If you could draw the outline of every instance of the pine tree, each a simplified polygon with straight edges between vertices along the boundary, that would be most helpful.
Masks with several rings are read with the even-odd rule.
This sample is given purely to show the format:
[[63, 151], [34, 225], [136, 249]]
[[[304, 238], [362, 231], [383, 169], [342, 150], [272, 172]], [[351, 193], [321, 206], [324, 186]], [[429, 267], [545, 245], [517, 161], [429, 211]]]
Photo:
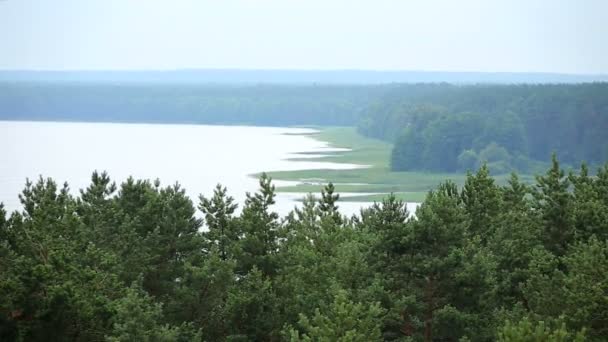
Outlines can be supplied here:
[[603, 170], [599, 168], [597, 177], [590, 176], [587, 166], [584, 162], [578, 174], [571, 172], [568, 177], [573, 186], [573, 210], [573, 223], [575, 227], [575, 239], [578, 241], [587, 241], [591, 236], [595, 236], [600, 239], [604, 239], [608, 238], [608, 201], [602, 196], [608, 196], [608, 193], [602, 193], [601, 183]]
[[371, 256], [374, 260], [379, 272], [383, 272], [390, 268], [394, 262], [394, 258], [400, 256], [406, 252], [402, 247], [401, 239], [404, 237], [406, 227], [405, 224], [409, 216], [406, 204], [391, 193], [389, 196], [385, 197], [381, 203], [375, 203], [369, 208], [362, 209], [361, 214], [361, 220], [359, 227], [373, 234], [379, 238], [374, 241], [373, 252]]
[[238, 280], [237, 286], [232, 287], [228, 295], [227, 306], [228, 315], [230, 322], [230, 334], [227, 340], [244, 341], [272, 341], [277, 340], [281, 327], [281, 320], [278, 316], [279, 310], [275, 292], [272, 282], [259, 270], [254, 266], [249, 272]]
[[584, 331], [580, 331], [574, 334], [568, 331], [564, 323], [559, 321], [552, 327], [543, 321], [533, 322], [527, 316], [518, 322], [514, 323], [508, 321], [498, 330], [498, 342], [536, 342], [541, 341], [564, 342], [581, 342], [585, 341], [585, 336]]
[[484, 243], [493, 233], [493, 223], [500, 210], [501, 204], [501, 198], [499, 189], [494, 183], [494, 179], [490, 176], [488, 167], [485, 163], [475, 175], [468, 173], [461, 196], [466, 211], [470, 219], [469, 233], [472, 236], [479, 236]]
[[465, 206], [455, 184], [451, 182], [441, 183], [435, 191], [431, 191], [416, 212], [416, 218], [407, 222], [401, 242], [402, 255], [395, 263], [391, 276], [394, 283], [390, 289], [403, 296], [402, 323], [402, 331], [410, 336], [417, 337], [429, 341], [450, 337], [470, 336], [473, 330], [482, 339], [493, 333], [487, 318], [488, 313], [492, 309], [487, 297], [493, 287], [494, 262], [482, 245], [479, 237], [472, 238], [467, 235], [467, 230], [470, 223]]
[[568, 327], [574, 330], [586, 329], [588, 336], [595, 340], [604, 340], [608, 333], [608, 268], [608, 242], [598, 240], [593, 236], [588, 242], [580, 242], [573, 244], [567, 254], [561, 257], [547, 257], [539, 256], [532, 264], [532, 271], [523, 288], [525, 298], [531, 312], [542, 319], [549, 320], [562, 316]]
[[86, 233], [85, 226], [76, 213], [76, 201], [70, 196], [67, 183], [59, 190], [55, 181], [41, 179], [35, 184], [28, 182], [20, 198], [24, 207], [23, 213], [14, 213], [9, 221], [10, 240], [0, 239], [0, 252], [7, 258], [0, 261], [0, 308], [0, 314], [9, 320], [7, 325], [15, 327], [17, 340], [72, 340], [76, 341], [93, 340], [103, 335], [108, 323], [109, 312], [107, 307], [111, 294], [119, 291], [121, 284], [113, 273], [117, 260], [113, 255], [97, 248]]
[[507, 210], [514, 211], [524, 210], [528, 205], [526, 196], [531, 192], [528, 186], [520, 181], [518, 176], [515, 172], [511, 173], [507, 186], [502, 187], [503, 201], [503, 210]]
[[4, 242], [8, 243], [10, 238], [9, 239], [9, 234], [7, 221], [6, 216], [6, 212], [4, 208], [4, 204], [0, 202], [0, 243], [4, 243]]
[[310, 243], [316, 240], [320, 232], [320, 215], [319, 208], [317, 204], [317, 200], [313, 194], [309, 193], [303, 199], [301, 207], [294, 207], [293, 211], [289, 213], [285, 219], [285, 223], [283, 227], [283, 235], [286, 239], [285, 243], [289, 245], [294, 242], [298, 242], [302, 239]]
[[213, 246], [201, 263], [186, 263], [183, 275], [179, 280], [173, 296], [164, 308], [165, 317], [170, 318], [170, 323], [177, 324], [184, 322], [191, 322], [202, 330], [203, 340], [208, 341], [216, 341], [225, 340], [230, 333], [231, 325], [230, 317], [231, 313], [227, 304], [229, 295], [236, 285], [237, 278], [235, 274], [236, 262], [230, 259], [224, 260], [217, 247]]
[[117, 206], [116, 201], [114, 196], [117, 188], [115, 183], [110, 178], [106, 172], [100, 173], [96, 171], [92, 173], [90, 185], [84, 190], [80, 189], [80, 198], [77, 199], [77, 213], [82, 219], [87, 229], [86, 230], [90, 240], [95, 241], [96, 246], [113, 250], [117, 252], [124, 240], [117, 238], [125, 233], [119, 230], [123, 221]]
[[355, 303], [349, 299], [346, 290], [338, 290], [334, 297], [333, 302], [323, 311], [316, 309], [314, 315], [310, 318], [305, 315], [301, 315], [298, 324], [302, 333], [292, 327], [288, 332], [289, 340], [293, 342], [300, 341], [327, 341], [356, 342], [382, 341], [381, 334], [381, 317], [385, 311], [380, 307], [379, 303], [372, 303], [370, 306], [362, 303]]
[[342, 218], [338, 210], [340, 208], [335, 204], [339, 199], [339, 194], [334, 194], [335, 190], [333, 183], [329, 182], [322, 190], [321, 194], [321, 198], [318, 203], [320, 214], [322, 219], [326, 217], [330, 218], [337, 225], [342, 224]]
[[552, 154], [552, 166], [547, 172], [545, 176], [536, 176], [537, 181], [536, 188], [533, 193], [533, 207], [537, 210], [538, 214], [544, 225], [544, 242], [547, 249], [558, 255], [562, 255], [566, 253], [568, 244], [572, 242], [575, 236], [573, 214], [572, 195], [569, 190], [570, 186], [570, 182], [561, 168], [555, 154]]
[[246, 274], [255, 266], [266, 276], [271, 276], [275, 274], [277, 266], [276, 254], [278, 249], [278, 235], [279, 231], [278, 214], [271, 211], [270, 207], [275, 203], [275, 188], [270, 179], [264, 172], [259, 181], [260, 188], [258, 192], [251, 194], [247, 193], [244, 207], [239, 221], [242, 226], [243, 232], [243, 237], [240, 241], [240, 245], [242, 253], [239, 257], [239, 272]]
[[193, 341], [201, 339], [201, 333], [190, 324], [186, 323], [179, 326], [171, 326], [163, 323], [163, 314], [162, 305], [154, 302], [152, 298], [143, 291], [141, 289], [139, 284], [133, 284], [131, 287], [126, 289], [126, 294], [111, 304], [114, 312], [112, 321], [112, 327], [105, 337], [105, 340], [109, 342], [118, 342], [139, 341], [154, 342]]
[[203, 234], [209, 245], [217, 245], [219, 249], [222, 259], [225, 260], [234, 256], [233, 248], [240, 237], [240, 233], [237, 229], [233, 215], [238, 206], [234, 201], [233, 197], [227, 195], [227, 189], [218, 184], [215, 189], [213, 197], [209, 199], [201, 195], [200, 200], [199, 208], [205, 216], [205, 220], [208, 230]]

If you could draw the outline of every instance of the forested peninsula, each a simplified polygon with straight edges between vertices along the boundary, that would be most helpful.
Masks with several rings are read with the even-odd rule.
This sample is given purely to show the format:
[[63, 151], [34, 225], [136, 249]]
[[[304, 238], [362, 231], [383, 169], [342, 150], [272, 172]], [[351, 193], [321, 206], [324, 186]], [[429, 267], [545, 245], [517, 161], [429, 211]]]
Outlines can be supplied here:
[[391, 90], [367, 108], [358, 123], [359, 131], [366, 135], [395, 142], [391, 160], [392, 170], [414, 170], [450, 172], [472, 170], [485, 163], [496, 173], [507, 173], [513, 170], [525, 172], [539, 172], [538, 162], [547, 162], [550, 153], [556, 153], [563, 162], [574, 166], [583, 161], [601, 166], [608, 158], [608, 83], [591, 83], [572, 85], [482, 85], [460, 86], [445, 84], [403, 85]]

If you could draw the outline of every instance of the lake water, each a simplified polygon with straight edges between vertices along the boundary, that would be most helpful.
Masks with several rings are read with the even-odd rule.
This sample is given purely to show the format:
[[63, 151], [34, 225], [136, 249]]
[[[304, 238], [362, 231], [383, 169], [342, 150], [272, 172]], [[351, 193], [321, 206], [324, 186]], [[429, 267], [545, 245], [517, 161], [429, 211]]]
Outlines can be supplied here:
[[[150, 124], [90, 123], [40, 122], [18, 122], [0, 121], [0, 200], [9, 212], [20, 208], [18, 197], [24, 186], [26, 178], [51, 177], [59, 183], [68, 182], [73, 193], [89, 185], [91, 173], [95, 170], [107, 171], [112, 179], [119, 183], [131, 176], [137, 179], [160, 179], [162, 186], [180, 182], [197, 206], [199, 194], [211, 195], [216, 184], [220, 183], [228, 188], [229, 193], [242, 205], [246, 193], [257, 190], [257, 180], [248, 175], [265, 171], [312, 169], [347, 169], [363, 166], [338, 163], [286, 160], [298, 152], [311, 152], [321, 154], [334, 150], [325, 143], [297, 133], [309, 133], [311, 129], [264, 127]], [[283, 215], [290, 211], [297, 203], [295, 199], [302, 198], [303, 194], [278, 194], [274, 210]], [[347, 215], [358, 213], [360, 207], [370, 203], [340, 202], [341, 211]], [[276, 186], [290, 183], [277, 181]]]

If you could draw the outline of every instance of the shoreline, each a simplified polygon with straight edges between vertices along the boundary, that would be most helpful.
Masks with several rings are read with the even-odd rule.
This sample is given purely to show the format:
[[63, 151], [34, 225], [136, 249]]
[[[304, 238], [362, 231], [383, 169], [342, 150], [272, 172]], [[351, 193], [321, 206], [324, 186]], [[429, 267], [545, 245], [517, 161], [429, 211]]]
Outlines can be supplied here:
[[[380, 201], [391, 193], [404, 202], [421, 203], [425, 198], [428, 192], [444, 181], [451, 180], [461, 187], [466, 179], [466, 174], [462, 173], [402, 172], [391, 171], [389, 163], [392, 145], [387, 142], [362, 136], [357, 132], [356, 128], [351, 126], [341, 127], [317, 127], [318, 132], [306, 134], [312, 138], [326, 143], [328, 148], [344, 149], [345, 151], [323, 152], [321, 156], [309, 158], [290, 158], [290, 160], [313, 161], [363, 165], [368, 167], [341, 170], [331, 169], [310, 169], [290, 171], [271, 171], [266, 173], [275, 180], [296, 182], [300, 184], [276, 187], [277, 193], [308, 193], [319, 194], [326, 183], [332, 182], [340, 196], [340, 200], [344, 202], [369, 202]], [[509, 180], [510, 174], [492, 175], [498, 185], [504, 185]], [[535, 179], [532, 175], [519, 174], [521, 182], [529, 183]], [[257, 173], [249, 176], [257, 177], [262, 173]], [[303, 152], [302, 155], [319, 153], [311, 153]], [[305, 182], [313, 178], [314, 182]]]

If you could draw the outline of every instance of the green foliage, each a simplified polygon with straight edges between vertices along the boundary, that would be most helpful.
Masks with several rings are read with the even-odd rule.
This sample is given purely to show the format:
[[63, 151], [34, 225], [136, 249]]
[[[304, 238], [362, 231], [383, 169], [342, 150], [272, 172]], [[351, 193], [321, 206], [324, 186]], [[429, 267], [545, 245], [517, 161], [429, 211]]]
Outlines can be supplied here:
[[236, 277], [235, 272], [236, 264], [234, 260], [224, 260], [218, 249], [214, 248], [209, 252], [201, 263], [185, 263], [184, 274], [176, 286], [175, 294], [165, 306], [165, 311], [173, 324], [181, 324], [185, 322], [191, 322], [202, 330], [203, 340], [222, 340], [229, 335], [230, 322], [229, 317], [231, 312], [227, 305], [229, 294], [236, 285]]
[[467, 171], [473, 170], [477, 167], [479, 158], [475, 152], [476, 151], [468, 149], [470, 150], [465, 150], [459, 155], [457, 160], [458, 164], [460, 170]]
[[333, 220], [335, 224], [340, 225], [342, 222], [341, 213], [338, 211], [339, 207], [335, 204], [339, 199], [339, 194], [334, 194], [335, 189], [333, 184], [331, 182], [321, 191], [321, 198], [319, 201], [319, 210], [321, 217], [321, 219], [326, 218]]
[[420, 168], [423, 161], [423, 154], [420, 152], [424, 151], [425, 145], [425, 140], [420, 131], [417, 131], [410, 127], [405, 129], [404, 133], [398, 136], [391, 154], [391, 169], [396, 170], [414, 170]]
[[508, 160], [509, 154], [507, 150], [496, 143], [492, 142], [492, 143], [488, 145], [480, 151], [479, 156], [482, 162], [489, 163], [501, 161]]
[[565, 256], [559, 258], [547, 256], [533, 260], [532, 272], [524, 287], [524, 295], [532, 313], [540, 317], [550, 317], [564, 316], [564, 320], [568, 326], [574, 329], [587, 328], [587, 335], [596, 340], [601, 340], [607, 336], [608, 317], [606, 309], [608, 305], [608, 245], [606, 241], [601, 242], [593, 237], [587, 242], [580, 242], [573, 246]]
[[416, 322], [422, 322], [421, 330], [412, 329], [412, 336], [423, 336], [425, 340], [455, 336], [462, 337], [472, 328], [480, 339], [488, 334], [483, 315], [485, 295], [493, 285], [492, 275], [495, 266], [485, 251], [479, 247], [479, 239], [469, 239], [467, 231], [470, 223], [466, 208], [459, 195], [458, 190], [453, 183], [448, 182], [441, 185], [436, 192], [431, 192], [425, 201], [416, 212], [416, 220], [409, 222], [409, 228], [402, 241], [404, 254], [400, 261], [400, 271], [409, 290], [404, 294], [410, 296], [410, 303], [406, 305], [403, 315], [407, 325], [412, 325]]
[[491, 176], [488, 168], [485, 163], [474, 176], [469, 174], [465, 183], [461, 196], [466, 211], [470, 219], [469, 232], [473, 236], [477, 235], [484, 241], [494, 233], [490, 230], [493, 226], [493, 220], [497, 218], [501, 207], [500, 189], [494, 184], [494, 180]]
[[275, 274], [277, 265], [276, 254], [278, 247], [278, 235], [279, 231], [278, 214], [271, 211], [270, 207], [275, 203], [275, 187], [271, 183], [271, 178], [263, 174], [259, 180], [260, 190], [252, 195], [248, 193], [239, 223], [242, 227], [243, 231], [242, 237], [240, 243], [240, 253], [238, 257], [239, 264], [239, 272], [245, 274], [255, 267], [265, 275], [270, 276]]
[[186, 323], [178, 327], [162, 324], [163, 315], [162, 310], [162, 305], [154, 302], [145, 292], [142, 292], [137, 284], [132, 287], [127, 289], [125, 295], [119, 299], [113, 302], [111, 306], [114, 312], [112, 320], [112, 328], [106, 337], [107, 342], [150, 341], [189, 341], [200, 340], [201, 337], [200, 332], [193, 328], [192, 324]]
[[570, 181], [565, 175], [564, 171], [560, 168], [559, 163], [555, 154], [552, 155], [552, 166], [547, 172], [545, 176], [537, 176], [536, 190], [532, 193], [534, 198], [533, 207], [537, 209], [544, 226], [545, 232], [543, 235], [547, 248], [560, 255], [564, 253], [568, 244], [572, 242], [575, 236], [573, 217], [572, 194], [569, 190], [570, 186]]
[[575, 342], [580, 342], [585, 341], [584, 335], [584, 331], [575, 333], [568, 332], [564, 323], [556, 324], [554, 328], [542, 321], [536, 322], [532, 322], [526, 317], [515, 324], [508, 321], [500, 329], [498, 333], [498, 341], [503, 342], [539, 342], [543, 341], [562, 342], [566, 342], [570, 341]]
[[332, 341], [353, 342], [381, 341], [381, 316], [384, 311], [377, 302], [370, 305], [359, 303], [355, 303], [348, 299], [346, 290], [338, 290], [334, 297], [333, 301], [323, 313], [317, 308], [313, 316], [309, 318], [305, 315], [301, 315], [298, 324], [303, 333], [299, 333], [296, 329], [289, 329], [289, 341], [321, 341], [328, 342]]
[[589, 175], [589, 171], [586, 164], [583, 163], [578, 175], [571, 172], [568, 178], [573, 187], [573, 206], [572, 211], [576, 235], [578, 239], [585, 240], [594, 235], [599, 239], [604, 240], [608, 239], [608, 231], [607, 227], [608, 219], [608, 212], [604, 209], [608, 203], [608, 187], [606, 187], [608, 177], [608, 163], [598, 170], [595, 177]]
[[235, 339], [241, 336], [246, 336], [248, 340], [271, 340], [279, 334], [280, 326], [280, 317], [277, 316], [278, 312], [277, 302], [272, 283], [269, 279], [265, 279], [264, 275], [255, 266], [251, 271], [239, 280], [236, 286], [229, 291], [226, 306], [229, 313], [229, 320], [232, 324], [229, 328], [230, 334], [228, 339]]
[[208, 249], [214, 248], [212, 246], [217, 246], [221, 254], [222, 259], [226, 260], [227, 258], [231, 257], [235, 254], [234, 247], [239, 238], [240, 233], [233, 217], [234, 212], [237, 208], [233, 198], [227, 195], [227, 189], [218, 184], [214, 191], [214, 195], [210, 200], [201, 195], [199, 208], [205, 216], [205, 220], [208, 230], [204, 235], [208, 245]]
[[179, 185], [161, 187], [159, 182], [128, 179], [117, 187], [105, 173], [93, 173], [90, 185], [75, 196], [49, 178], [27, 183], [20, 197], [24, 208], [7, 216], [0, 204], [0, 339], [8, 341], [70, 340], [75, 341], [381, 341], [581, 341], [604, 341], [608, 336], [608, 220], [608, 164], [592, 175], [584, 163], [578, 173], [564, 174], [555, 156], [552, 167], [532, 186], [524, 185], [514, 173], [506, 185], [496, 185], [486, 165], [467, 175], [462, 188], [448, 180], [429, 193], [413, 216], [394, 194], [349, 219], [338, 214], [339, 197], [331, 183], [326, 186], [320, 199], [308, 195], [303, 204], [281, 220], [272, 210], [275, 196], [270, 177], [262, 176], [258, 192], [248, 195], [240, 215], [226, 189], [218, 185], [212, 198], [200, 197], [200, 205], [208, 230], [203, 231], [193, 205]]
[[473, 144], [476, 149], [481, 149], [484, 143], [490, 142], [499, 146], [504, 146], [505, 152], [510, 151], [513, 153], [520, 153], [527, 154], [528, 145], [525, 133], [525, 128], [521, 118], [515, 113], [511, 111], [494, 116], [491, 120], [487, 120], [483, 132], [475, 140]]
[[463, 152], [470, 150], [479, 155], [478, 162], [486, 162], [494, 174], [509, 173], [514, 167], [522, 172], [535, 172], [539, 161], [545, 162], [548, 155], [553, 151], [558, 151], [561, 159], [568, 164], [577, 164], [585, 160], [596, 165], [604, 162], [608, 153], [608, 145], [603, 137], [608, 129], [608, 95], [608, 85], [604, 83], [569, 85], [463, 85], [433, 84], [401, 85], [389, 91], [363, 111], [358, 131], [367, 136], [383, 139], [395, 143], [391, 159], [391, 168], [395, 171], [417, 171], [452, 172], [472, 169], [472, 154]]

